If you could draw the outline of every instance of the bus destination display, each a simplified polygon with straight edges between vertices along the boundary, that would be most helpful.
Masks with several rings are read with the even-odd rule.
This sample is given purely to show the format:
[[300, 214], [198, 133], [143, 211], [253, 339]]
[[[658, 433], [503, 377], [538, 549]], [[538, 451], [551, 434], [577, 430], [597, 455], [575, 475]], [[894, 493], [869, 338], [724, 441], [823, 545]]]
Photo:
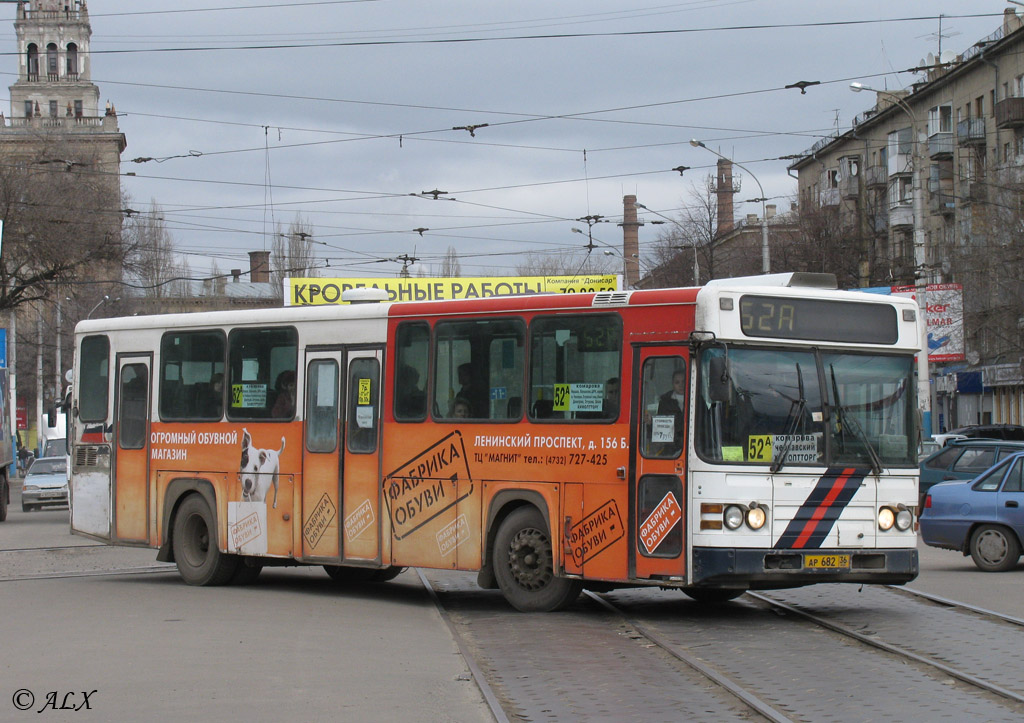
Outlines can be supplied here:
[[783, 298], [755, 295], [745, 295], [740, 297], [741, 327], [746, 336], [856, 343], [895, 344], [898, 339], [897, 311], [892, 305], [795, 298]]

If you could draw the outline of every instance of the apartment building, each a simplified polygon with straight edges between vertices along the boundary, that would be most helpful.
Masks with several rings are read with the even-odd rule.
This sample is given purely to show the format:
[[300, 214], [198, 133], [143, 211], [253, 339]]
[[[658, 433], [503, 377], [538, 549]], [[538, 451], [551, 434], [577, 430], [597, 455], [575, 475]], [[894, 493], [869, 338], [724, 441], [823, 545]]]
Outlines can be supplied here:
[[838, 241], [857, 251], [861, 287], [959, 283], [963, 289], [963, 360], [931, 367], [934, 429], [991, 421], [1020, 423], [1024, 418], [1024, 273], [1024, 43], [1024, 24], [1012, 9], [1005, 10], [1001, 27], [959, 55], [949, 52], [923, 60], [919, 82], [896, 92], [854, 83], [851, 88], [875, 96], [874, 105], [858, 115], [849, 130], [821, 139], [789, 166], [798, 176], [798, 199], [801, 216], [827, 218]]

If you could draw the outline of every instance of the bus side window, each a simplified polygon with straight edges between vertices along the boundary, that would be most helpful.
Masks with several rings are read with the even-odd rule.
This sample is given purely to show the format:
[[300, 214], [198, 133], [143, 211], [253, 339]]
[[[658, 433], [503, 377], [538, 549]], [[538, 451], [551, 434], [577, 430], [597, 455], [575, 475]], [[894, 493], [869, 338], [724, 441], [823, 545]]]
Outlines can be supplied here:
[[517, 407], [511, 400], [522, 398], [525, 360], [525, 326], [521, 319], [512, 319], [439, 322], [435, 328], [434, 412], [437, 417], [447, 420], [467, 419], [506, 420], [518, 419], [521, 415], [521, 404]]
[[280, 421], [290, 421], [296, 414], [298, 333], [294, 327], [273, 327], [269, 328], [245, 328], [232, 331], [228, 341], [228, 418], [233, 420], [262, 419], [268, 418]]
[[425, 387], [428, 379], [429, 325], [417, 322], [399, 324], [396, 335], [396, 348], [394, 372], [394, 417], [400, 421], [423, 421], [427, 415], [427, 396]]
[[531, 419], [600, 422], [615, 422], [621, 414], [620, 397], [620, 380], [622, 337], [622, 323], [620, 315], [603, 313], [572, 316], [557, 316], [539, 317], [531, 323], [529, 407]]
[[349, 368], [347, 419], [347, 446], [349, 451], [355, 453], [371, 453], [376, 450], [377, 444], [379, 415], [378, 414], [379, 382], [380, 370], [376, 358], [356, 358], [351, 361]]
[[109, 339], [105, 336], [93, 336], [82, 339], [80, 354], [80, 376], [78, 380], [79, 408], [79, 416], [82, 422], [96, 422], [105, 420], [107, 416], [109, 352]]
[[166, 333], [161, 340], [160, 357], [160, 370], [159, 410], [161, 419], [192, 419], [196, 420], [221, 418], [221, 411], [218, 405], [212, 402], [210, 395], [214, 378], [223, 373], [225, 344], [224, 335], [218, 331], [184, 331]]

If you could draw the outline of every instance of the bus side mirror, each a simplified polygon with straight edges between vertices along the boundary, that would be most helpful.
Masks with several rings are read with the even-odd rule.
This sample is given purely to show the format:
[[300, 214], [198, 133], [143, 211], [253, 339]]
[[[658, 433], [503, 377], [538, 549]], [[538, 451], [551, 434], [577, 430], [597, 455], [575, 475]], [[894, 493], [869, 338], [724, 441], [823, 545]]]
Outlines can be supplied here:
[[52, 406], [47, 409], [46, 414], [47, 427], [51, 428], [56, 428], [57, 418], [56, 409]]
[[729, 377], [727, 359], [724, 357], [714, 357], [709, 360], [708, 378], [708, 391], [711, 401], [724, 403], [730, 401], [731, 381]]

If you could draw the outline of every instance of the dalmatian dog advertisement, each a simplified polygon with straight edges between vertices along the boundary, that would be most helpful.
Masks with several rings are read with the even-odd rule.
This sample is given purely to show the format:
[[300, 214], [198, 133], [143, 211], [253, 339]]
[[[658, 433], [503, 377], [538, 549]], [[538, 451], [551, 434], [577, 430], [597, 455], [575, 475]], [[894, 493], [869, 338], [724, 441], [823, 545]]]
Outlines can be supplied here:
[[285, 438], [281, 437], [279, 449], [257, 448], [247, 428], [243, 430], [238, 478], [241, 491], [241, 501], [228, 503], [228, 552], [240, 554], [267, 554], [267, 504], [276, 509], [279, 489], [280, 457], [285, 447]]

